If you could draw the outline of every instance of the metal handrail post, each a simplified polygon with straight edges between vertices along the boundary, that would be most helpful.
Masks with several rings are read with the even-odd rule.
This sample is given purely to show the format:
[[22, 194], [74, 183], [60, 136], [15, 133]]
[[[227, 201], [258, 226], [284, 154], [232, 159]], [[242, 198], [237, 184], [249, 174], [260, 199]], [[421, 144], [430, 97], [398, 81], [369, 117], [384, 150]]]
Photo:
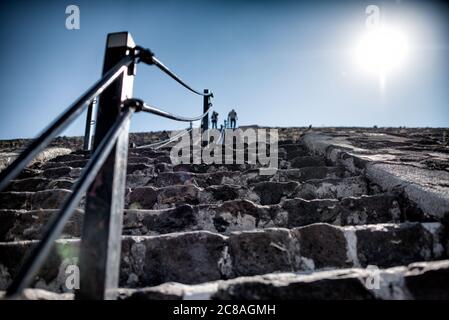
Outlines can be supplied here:
[[209, 114], [207, 113], [212, 104], [211, 103], [211, 95], [209, 95], [209, 90], [207, 89], [204, 90], [203, 103], [203, 114], [205, 114], [202, 121], [202, 132], [208, 130], [209, 124]]
[[83, 149], [86, 151], [91, 150], [92, 144], [92, 133], [91, 135], [92, 127], [94, 122], [93, 120], [93, 116], [94, 102], [97, 100], [93, 100], [89, 105], [87, 111], [85, 129], [84, 140]]
[[[101, 168], [86, 194], [85, 214], [81, 239], [80, 258], [80, 289], [75, 292], [76, 299], [115, 299], [118, 285], [121, 248], [121, 239], [123, 219], [128, 146], [129, 122], [124, 125], [110, 154]], [[93, 151], [98, 147], [104, 137], [121, 113], [123, 101], [132, 97], [132, 92], [134, 76], [134, 64], [131, 64], [128, 69], [101, 94], [98, 106]], [[104, 74], [119, 60], [130, 54], [135, 44], [129, 32], [108, 33], [103, 71]]]
[[[205, 115], [202, 120], [201, 129], [201, 133], [203, 136], [205, 131], [206, 133], [209, 127], [209, 115], [208, 111], [212, 105], [211, 100], [212, 94], [209, 94], [209, 90], [208, 89], [204, 89], [203, 104], [203, 112]], [[209, 141], [209, 137], [207, 137], [207, 141], [202, 141], [201, 144], [204, 148], [208, 143]]]

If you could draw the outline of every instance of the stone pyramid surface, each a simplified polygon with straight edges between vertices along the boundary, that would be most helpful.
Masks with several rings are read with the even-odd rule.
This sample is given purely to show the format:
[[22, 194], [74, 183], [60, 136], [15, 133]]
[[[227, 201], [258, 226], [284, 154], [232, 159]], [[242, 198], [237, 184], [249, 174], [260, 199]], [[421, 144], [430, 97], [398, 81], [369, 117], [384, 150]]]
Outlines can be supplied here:
[[[120, 276], [119, 299], [449, 299], [448, 223], [449, 219], [449, 149], [444, 129], [322, 128], [318, 129], [278, 128], [278, 169], [274, 175], [260, 175], [258, 164], [171, 164], [169, 145], [157, 150], [149, 148], [129, 148]], [[0, 290], [5, 290], [29, 249], [40, 239], [45, 224], [57, 211], [89, 158], [89, 153], [80, 151], [81, 139], [60, 138], [0, 194]], [[76, 262], [84, 205], [83, 200], [30, 289], [24, 293], [30, 299], [70, 299], [74, 296], [64, 285], [66, 265]], [[23, 142], [0, 142], [0, 163], [3, 169], [19, 150]], [[138, 145], [163, 138], [166, 133], [131, 134], [130, 141]]]

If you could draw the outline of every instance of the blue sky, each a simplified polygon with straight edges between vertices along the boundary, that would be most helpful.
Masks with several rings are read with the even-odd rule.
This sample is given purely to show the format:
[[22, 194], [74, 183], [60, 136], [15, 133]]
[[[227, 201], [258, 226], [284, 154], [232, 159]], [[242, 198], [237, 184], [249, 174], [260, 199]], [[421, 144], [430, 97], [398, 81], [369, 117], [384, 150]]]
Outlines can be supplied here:
[[[448, 7], [432, 2], [400, 1], [327, 1], [321, 2], [279, 1], [65, 1], [1, 1], [0, 8], [1, 74], [0, 139], [35, 136], [100, 76], [107, 32], [130, 31], [138, 45], [151, 48], [158, 58], [197, 89], [211, 88], [215, 94], [214, 105], [222, 117], [233, 107], [237, 110], [240, 124], [254, 124], [276, 126], [374, 126], [449, 126], [449, 67], [448, 56], [449, 28]], [[406, 65], [388, 77], [384, 95], [380, 94], [378, 81], [355, 65], [351, 53], [357, 37], [365, 28], [365, 7], [370, 4], [378, 5], [387, 20], [403, 24], [413, 45]], [[135, 96], [168, 111], [187, 116], [201, 113], [202, 99], [190, 93], [153, 67], [139, 64], [134, 89]], [[131, 131], [147, 131], [182, 128], [186, 125], [146, 114], [135, 114]], [[67, 30], [65, 7], [74, 3], [80, 7], [80, 30]], [[83, 135], [84, 115], [63, 134]]]

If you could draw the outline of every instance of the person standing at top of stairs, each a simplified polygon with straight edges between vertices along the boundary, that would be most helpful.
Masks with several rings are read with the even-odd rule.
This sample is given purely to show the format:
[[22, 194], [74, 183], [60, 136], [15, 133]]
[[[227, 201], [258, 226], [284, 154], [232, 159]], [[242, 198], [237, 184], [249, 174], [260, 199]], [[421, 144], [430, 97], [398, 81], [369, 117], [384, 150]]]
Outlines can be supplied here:
[[213, 112], [211, 118], [212, 125], [212, 129], [217, 129], [217, 128], [218, 114], [219, 116], [218, 112], [214, 111]]
[[233, 129], [237, 128], [236, 127], [236, 121], [238, 118], [237, 119], [237, 114], [235, 110], [233, 109], [229, 112], [228, 117], [228, 124], [230, 121], [230, 127]]

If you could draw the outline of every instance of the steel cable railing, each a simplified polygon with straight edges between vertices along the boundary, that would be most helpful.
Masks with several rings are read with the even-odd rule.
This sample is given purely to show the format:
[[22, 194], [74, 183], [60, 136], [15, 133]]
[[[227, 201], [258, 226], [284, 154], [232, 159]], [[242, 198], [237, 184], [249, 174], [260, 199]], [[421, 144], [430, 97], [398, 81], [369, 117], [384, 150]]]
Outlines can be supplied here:
[[169, 141], [167, 141], [158, 146], [153, 149], [156, 150], [157, 150], [171, 143], [172, 142], [177, 140], [189, 133], [193, 130], [193, 128], [189, 128], [189, 129], [184, 131], [182, 134], [175, 138], [169, 139]]
[[[122, 149], [124, 145], [124, 135], [128, 133], [130, 119], [133, 113], [142, 111], [178, 121], [191, 122], [205, 119], [211, 111], [209, 98], [214, 96], [206, 90], [204, 94], [193, 89], [160, 62], [149, 50], [138, 47], [128, 48], [131, 37], [126, 33], [109, 34], [106, 49], [104, 75], [59, 116], [4, 170], [0, 174], [0, 191], [4, 189], [30, 162], [42, 150], [78, 116], [101, 93], [100, 106], [101, 112], [97, 113], [94, 152], [76, 183], [73, 185], [71, 194], [65, 199], [60, 210], [48, 224], [41, 239], [26, 258], [19, 271], [8, 288], [6, 297], [11, 298], [21, 293], [33, 280], [49, 253], [55, 240], [59, 237], [64, 227], [73, 214], [80, 200], [94, 181], [102, 181], [99, 186], [89, 190], [87, 202], [93, 198], [100, 207], [90, 207], [86, 204], [82, 241], [87, 247], [81, 247], [81, 253], [94, 252], [94, 262], [86, 260], [80, 270], [86, 277], [88, 285], [79, 297], [104, 298], [110, 290], [111, 283], [106, 281], [106, 271], [111, 269], [103, 265], [97, 271], [99, 257], [108, 256], [110, 247], [116, 245], [115, 249], [120, 253], [120, 246], [116, 243], [121, 234], [109, 234], [111, 223], [108, 219], [117, 219], [122, 216], [123, 202], [115, 201], [124, 197], [127, 152], [125, 148], [118, 152], [112, 152], [119, 142]], [[134, 64], [141, 61], [156, 66], [190, 91], [204, 97], [203, 114], [195, 117], [183, 117], [161, 110], [138, 99], [129, 99], [122, 102], [118, 97], [122, 97], [131, 83], [124, 84], [125, 78], [134, 76]], [[160, 148], [192, 131], [191, 127], [166, 141], [157, 142], [157, 148]], [[120, 256], [114, 252], [110, 261], [116, 264]], [[101, 241], [88, 242], [92, 234]], [[93, 269], [100, 278], [88, 276]], [[98, 284], [101, 289], [93, 287], [90, 282]], [[98, 225], [102, 225], [104, 230], [97, 230]], [[107, 197], [113, 190], [114, 197]], [[87, 224], [86, 216], [91, 218]], [[113, 179], [117, 184], [110, 184]], [[98, 210], [103, 211], [100, 217]], [[93, 216], [96, 222], [91, 222]], [[111, 109], [114, 105], [118, 109]], [[121, 170], [125, 164], [125, 171]], [[103, 180], [105, 175], [109, 176]]]
[[136, 149], [149, 148], [156, 147], [153, 149], [157, 149], [159, 148], [158, 146], [162, 144], [169, 143], [175, 141], [186, 134], [192, 130], [192, 128], [190, 128], [186, 130], [182, 130], [174, 136], [167, 139], [149, 144], [145, 145], [137, 146]]
[[142, 111], [153, 114], [170, 119], [183, 122], [192, 122], [196, 121], [201, 120], [210, 112], [211, 108], [205, 112], [201, 115], [194, 117], [185, 117], [173, 114], [159, 109], [153, 106], [143, 103], [142, 110]]
[[213, 97], [213, 92], [207, 93], [202, 93], [192, 88], [187, 84], [178, 76], [173, 72], [154, 56], [154, 54], [151, 50], [138, 46], [136, 48], [139, 52], [139, 57], [140, 61], [150, 65], [154, 65], [169, 76], [186, 88], [190, 91], [198, 95], [203, 96], [209, 96]]
[[[203, 118], [211, 112], [212, 108], [209, 108], [206, 112], [201, 115], [194, 117], [185, 117], [173, 114], [159, 109], [153, 106], [147, 104], [139, 99], [130, 99], [124, 102], [131, 105], [137, 105], [141, 111], [142, 111], [158, 115], [167, 118], [178, 121], [186, 122], [190, 122], [202, 120]], [[162, 147], [157, 145], [163, 144], [164, 146], [178, 139], [186, 134], [193, 129], [190, 129], [180, 133], [166, 140], [157, 142], [147, 145], [140, 146], [136, 148], [150, 147], [159, 146], [154, 149], [158, 149]]]
[[195, 90], [188, 85], [175, 74], [157, 59], [158, 58], [153, 57], [153, 64], [176, 81], [189, 90], [194, 93], [201, 96], [213, 96], [213, 94], [211, 93], [206, 94], [199, 92], [196, 90]]
[[6, 295], [11, 298], [16, 296], [29, 285], [36, 274], [44, 262], [50, 251], [54, 242], [61, 234], [65, 225], [73, 215], [78, 204], [84, 194], [92, 182], [111, 151], [125, 123], [130, 120], [134, 110], [127, 108], [120, 116], [115, 123], [110, 129], [88, 162], [81, 175], [72, 189], [72, 192], [64, 202], [59, 212], [48, 224], [46, 230], [43, 234], [41, 239], [38, 243], [32, 250], [21, 267], [18, 273], [7, 290]]
[[34, 157], [38, 154], [60, 133], [78, 116], [82, 113], [90, 101], [103, 92], [122, 72], [126, 71], [128, 66], [133, 62], [134, 58], [128, 55], [124, 57], [99, 80], [80, 97], [50, 125], [35, 139], [30, 144], [7, 168], [0, 173], [0, 191], [4, 189], [12, 179], [13, 179], [27, 166]]

